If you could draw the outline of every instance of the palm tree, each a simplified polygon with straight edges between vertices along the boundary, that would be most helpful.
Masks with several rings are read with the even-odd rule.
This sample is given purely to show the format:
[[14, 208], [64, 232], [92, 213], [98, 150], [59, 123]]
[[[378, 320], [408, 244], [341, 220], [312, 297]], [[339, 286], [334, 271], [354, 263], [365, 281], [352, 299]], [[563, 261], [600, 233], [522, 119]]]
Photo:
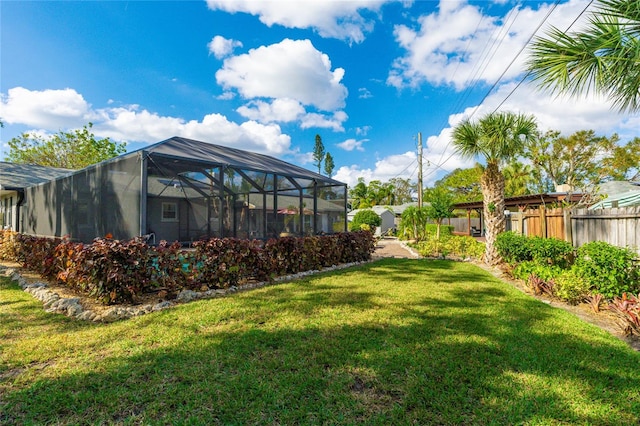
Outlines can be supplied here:
[[495, 244], [497, 235], [505, 230], [504, 200], [505, 180], [500, 168], [502, 164], [519, 155], [522, 151], [525, 144], [536, 135], [536, 123], [534, 117], [521, 114], [506, 112], [494, 112], [483, 117], [476, 123], [466, 120], [458, 124], [453, 130], [453, 142], [459, 154], [465, 157], [484, 157], [486, 164], [480, 180], [483, 197], [484, 220], [486, 231], [486, 241], [485, 262], [491, 265], [497, 264], [500, 260]]
[[532, 44], [531, 57], [527, 66], [529, 71], [542, 89], [549, 90], [553, 93], [565, 93], [578, 96], [590, 91], [607, 96], [620, 111], [634, 112], [640, 110], [640, 31], [640, 6], [637, 0], [599, 0], [597, 9], [591, 16], [586, 27], [580, 31], [567, 34], [556, 28], [552, 28], [545, 36], [536, 38]]

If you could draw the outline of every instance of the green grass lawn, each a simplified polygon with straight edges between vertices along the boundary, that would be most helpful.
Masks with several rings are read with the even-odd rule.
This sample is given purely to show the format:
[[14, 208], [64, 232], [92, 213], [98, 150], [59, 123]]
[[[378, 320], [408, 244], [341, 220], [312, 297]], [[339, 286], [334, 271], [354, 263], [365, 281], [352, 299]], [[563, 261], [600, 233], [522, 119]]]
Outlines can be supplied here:
[[100, 324], [80, 322], [42, 311], [42, 305], [6, 278], [0, 278], [0, 424], [381, 424], [582, 424], [619, 425], [640, 423], [640, 356], [623, 342], [565, 312], [535, 300], [471, 264], [442, 261], [391, 259], [237, 294], [224, 298], [200, 301], [118, 323]]

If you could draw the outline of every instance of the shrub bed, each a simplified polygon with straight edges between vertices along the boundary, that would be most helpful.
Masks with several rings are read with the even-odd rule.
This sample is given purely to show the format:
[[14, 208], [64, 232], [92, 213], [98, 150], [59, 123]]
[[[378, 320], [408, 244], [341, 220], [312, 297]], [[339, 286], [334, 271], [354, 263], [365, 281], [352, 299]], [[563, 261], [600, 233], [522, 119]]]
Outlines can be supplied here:
[[161, 289], [173, 293], [186, 288], [196, 289], [205, 286], [209, 288], [227, 288], [251, 280], [265, 281], [279, 276], [317, 269], [342, 263], [359, 262], [369, 260], [375, 248], [375, 241], [372, 232], [353, 232], [300, 238], [288, 237], [266, 241], [226, 238], [205, 240], [194, 243], [194, 251], [183, 250], [179, 243], [170, 244], [163, 240], [158, 246], [149, 246], [140, 238], [124, 241], [102, 238], [95, 239], [92, 244], [82, 244], [65, 240], [35, 237], [18, 234], [9, 236], [4, 231], [0, 239], [0, 255], [2, 259], [18, 261], [25, 269], [38, 273], [45, 279], [52, 280], [86, 294], [90, 295], [107, 304], [133, 302], [145, 292]]
[[632, 295], [640, 293], [640, 264], [637, 259], [637, 254], [629, 249], [617, 247], [601, 241], [590, 242], [575, 250], [566, 242], [553, 239], [544, 239], [537, 237], [528, 238], [512, 232], [506, 232], [498, 235], [496, 245], [502, 258], [509, 264], [514, 277], [525, 281], [531, 290], [536, 294], [544, 293], [572, 304], [588, 302], [597, 313], [602, 301], [607, 299], [609, 309], [620, 318], [623, 330], [627, 333], [640, 333], [639, 307], [638, 299]]
[[[428, 235], [426, 239], [420, 242], [410, 245], [418, 251], [421, 256], [428, 257], [443, 257], [452, 256], [460, 258], [471, 258], [480, 259], [485, 251], [485, 247], [484, 243], [478, 241], [474, 238], [469, 236], [459, 236], [451, 235], [445, 231], [438, 240], [434, 235]], [[443, 229], [449, 228], [443, 226]]]

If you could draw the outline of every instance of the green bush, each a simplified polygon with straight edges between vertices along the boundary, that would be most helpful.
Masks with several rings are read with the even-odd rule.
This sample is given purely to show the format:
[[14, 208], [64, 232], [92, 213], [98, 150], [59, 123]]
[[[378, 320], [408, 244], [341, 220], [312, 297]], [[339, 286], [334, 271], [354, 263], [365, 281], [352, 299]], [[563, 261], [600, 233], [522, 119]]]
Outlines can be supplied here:
[[568, 242], [554, 238], [549, 238], [534, 237], [528, 238], [528, 242], [531, 252], [532, 261], [542, 264], [557, 265], [563, 268], [568, 268], [572, 262], [574, 250], [572, 245]]
[[558, 276], [554, 278], [555, 284], [555, 296], [572, 304], [576, 304], [585, 300], [589, 295], [590, 291], [590, 287], [587, 281], [577, 273], [576, 269], [572, 268], [561, 272]]
[[463, 258], [471, 258], [480, 259], [484, 253], [485, 249], [484, 243], [477, 241], [475, 238], [467, 236], [441, 235], [440, 240], [436, 239], [434, 234], [423, 241], [412, 245], [419, 253], [423, 257], [453, 256]]
[[518, 263], [532, 260], [533, 256], [531, 250], [531, 243], [529, 238], [513, 231], [499, 233], [496, 239], [495, 246], [504, 261], [512, 265]]
[[[437, 224], [425, 224], [425, 232], [428, 237], [435, 237], [437, 234]], [[453, 234], [454, 226], [448, 225], [440, 225], [440, 237], [449, 236]]]
[[366, 209], [358, 211], [355, 215], [353, 219], [349, 226], [349, 231], [358, 231], [362, 230], [361, 224], [369, 225], [370, 229], [374, 229], [380, 225], [382, 220], [379, 215], [370, 209]]
[[556, 265], [542, 264], [535, 261], [526, 261], [520, 263], [512, 269], [512, 273], [514, 277], [526, 281], [533, 275], [545, 281], [550, 281], [562, 273], [563, 269]]
[[575, 263], [576, 273], [582, 277], [595, 292], [601, 294], [606, 298], [611, 299], [624, 293], [637, 293], [640, 288], [640, 268], [634, 261], [637, 254], [628, 249], [617, 247], [601, 241], [596, 241], [585, 244], [578, 249]]

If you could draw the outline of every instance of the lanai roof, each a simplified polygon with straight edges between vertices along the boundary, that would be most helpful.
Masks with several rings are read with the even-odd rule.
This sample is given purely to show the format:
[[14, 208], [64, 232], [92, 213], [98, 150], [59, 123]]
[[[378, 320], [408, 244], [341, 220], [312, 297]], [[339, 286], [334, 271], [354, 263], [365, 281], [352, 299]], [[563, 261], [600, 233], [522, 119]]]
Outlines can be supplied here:
[[156, 154], [161, 156], [178, 159], [187, 159], [191, 161], [228, 166], [236, 169], [256, 171], [264, 171], [297, 178], [312, 179], [330, 185], [344, 185], [341, 182], [270, 156], [238, 149], [180, 137], [173, 137], [140, 150], [152, 155]]

